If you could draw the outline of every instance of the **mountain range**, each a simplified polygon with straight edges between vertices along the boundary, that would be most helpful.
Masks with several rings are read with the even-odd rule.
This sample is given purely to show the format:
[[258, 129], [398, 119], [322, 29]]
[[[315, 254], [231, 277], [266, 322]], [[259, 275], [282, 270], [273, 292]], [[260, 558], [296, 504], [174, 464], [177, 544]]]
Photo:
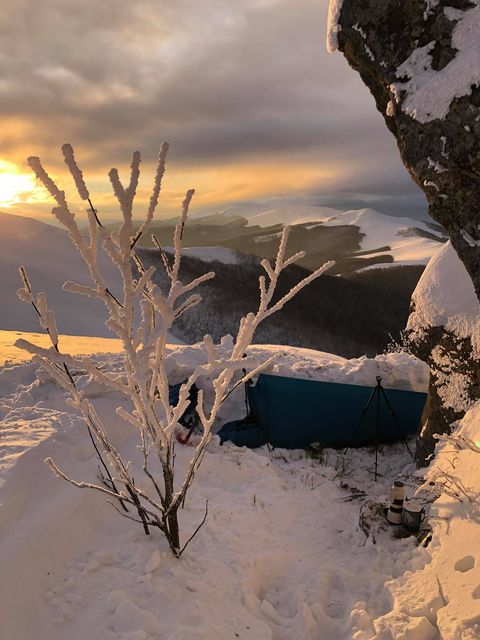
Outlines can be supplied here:
[[[343, 212], [332, 208], [310, 206], [273, 208], [232, 206], [212, 214], [192, 217], [184, 233], [184, 240], [192, 256], [194, 247], [208, 247], [211, 255], [215, 254], [214, 247], [221, 247], [249, 255], [272, 258], [276, 255], [279, 237], [285, 224], [291, 225], [289, 249], [292, 253], [304, 249], [307, 254], [300, 264], [308, 269], [315, 269], [327, 260], [335, 260], [334, 273], [344, 275], [368, 268], [407, 265], [425, 265], [431, 256], [447, 238], [445, 232], [439, 225], [410, 218], [389, 216], [370, 209], [362, 209]], [[170, 244], [176, 219], [157, 221], [152, 230], [164, 247]], [[153, 246], [148, 236], [143, 239], [144, 246]], [[218, 259], [222, 259], [218, 251]]]
[[[195, 342], [208, 332], [215, 338], [236, 331], [239, 317], [257, 305], [260, 258], [275, 256], [284, 221], [292, 225], [287, 253], [305, 249], [308, 255], [298, 266], [290, 267], [280, 282], [279, 295], [301, 278], [304, 273], [329, 259], [337, 260], [336, 266], [302, 293], [280, 313], [260, 328], [255, 342], [286, 344], [328, 351], [349, 357], [377, 353], [385, 348], [393, 336], [397, 338], [407, 319], [410, 296], [428, 258], [444, 239], [441, 228], [406, 218], [394, 218], [369, 210], [341, 212], [317, 206], [293, 210], [273, 209], [250, 212], [241, 216], [232, 209], [207, 216], [193, 217], [184, 231], [185, 248], [182, 269], [183, 277], [194, 277], [213, 268], [217, 277], [202, 288], [204, 303], [183, 318], [173, 333], [182, 341]], [[37, 332], [38, 324], [34, 312], [16, 298], [16, 291], [20, 285], [17, 268], [21, 264], [26, 267], [36, 291], [45, 290], [51, 306], [55, 309], [60, 332], [73, 335], [108, 336], [101, 302], [63, 292], [61, 286], [65, 280], [88, 282], [88, 271], [62, 229], [30, 218], [0, 213], [0, 329]], [[154, 230], [167, 253], [175, 220], [155, 222]], [[158, 282], [162, 287], [162, 263], [157, 250], [143, 246], [138, 248], [147, 263], [156, 265]], [[107, 256], [100, 255], [100, 262], [112, 291], [119, 287], [118, 277]]]

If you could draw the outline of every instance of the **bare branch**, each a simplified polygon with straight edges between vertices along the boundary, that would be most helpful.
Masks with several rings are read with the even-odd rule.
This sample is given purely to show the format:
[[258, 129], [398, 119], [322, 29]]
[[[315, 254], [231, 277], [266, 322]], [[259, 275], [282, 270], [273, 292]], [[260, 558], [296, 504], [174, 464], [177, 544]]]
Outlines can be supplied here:
[[204, 515], [202, 520], [193, 533], [188, 539], [183, 546], [180, 551], [178, 555], [180, 557], [183, 553], [187, 547], [189, 543], [190, 543], [200, 530], [204, 524], [208, 515], [208, 500], [206, 500], [205, 511]]

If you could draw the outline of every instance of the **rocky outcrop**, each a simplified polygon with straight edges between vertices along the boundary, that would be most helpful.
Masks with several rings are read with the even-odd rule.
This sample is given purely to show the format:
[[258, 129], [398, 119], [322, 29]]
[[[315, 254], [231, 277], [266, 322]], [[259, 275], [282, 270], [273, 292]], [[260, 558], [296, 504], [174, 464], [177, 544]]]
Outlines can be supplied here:
[[411, 311], [406, 330], [406, 337], [411, 351], [430, 366], [430, 381], [428, 399], [422, 417], [422, 425], [417, 444], [416, 457], [418, 465], [425, 464], [435, 449], [434, 433], [449, 433], [456, 421], [461, 419], [480, 394], [480, 369], [479, 350], [480, 307], [470, 278], [450, 243], [446, 243], [431, 260], [423, 274], [412, 297]]
[[[480, 42], [480, 6], [477, 0], [331, 0], [328, 43], [331, 49], [338, 47], [369, 88], [388, 128], [396, 138], [401, 157], [412, 178], [425, 193], [431, 217], [444, 226], [451, 240], [450, 257], [456, 252], [471, 279], [474, 300], [480, 299]], [[420, 320], [415, 326], [409, 323], [408, 332], [413, 351], [431, 367], [431, 386], [417, 456], [420, 463], [434, 450], [433, 434], [447, 431], [454, 420], [462, 416], [469, 403], [480, 397], [480, 385], [475, 338], [461, 323], [453, 326], [447, 316], [434, 320], [418, 310], [422, 298], [417, 290], [411, 320]]]
[[478, 34], [480, 22], [480, 7], [475, 0], [343, 0], [338, 6], [338, 47], [369, 88], [388, 128], [396, 138], [402, 159], [412, 178], [426, 194], [430, 215], [445, 227], [457, 252], [474, 282], [476, 292], [480, 297], [480, 200], [478, 196], [480, 185], [480, 85], [480, 55]]

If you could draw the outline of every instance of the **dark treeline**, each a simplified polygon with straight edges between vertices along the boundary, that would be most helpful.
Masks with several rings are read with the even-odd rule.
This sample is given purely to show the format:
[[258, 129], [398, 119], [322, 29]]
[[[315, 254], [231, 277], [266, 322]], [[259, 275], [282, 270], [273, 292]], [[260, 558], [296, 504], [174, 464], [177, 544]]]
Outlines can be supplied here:
[[[410, 297], [423, 270], [422, 266], [404, 266], [372, 270], [347, 276], [322, 276], [297, 295], [282, 311], [265, 321], [258, 330], [254, 342], [298, 346], [326, 351], [348, 357], [381, 353], [391, 341], [391, 336], [397, 340], [407, 321]], [[201, 287], [203, 302], [180, 318], [173, 332], [177, 337], [189, 343], [201, 340], [207, 332], [217, 341], [224, 335], [236, 333], [240, 317], [258, 306], [258, 277], [263, 271], [257, 258], [244, 256], [238, 264], [208, 263], [193, 257], [183, 257], [180, 276], [184, 280], [194, 278], [209, 270], [216, 271], [216, 277]], [[163, 288], [166, 283], [163, 266], [157, 250], [139, 249], [145, 266], [157, 265], [156, 281]], [[302, 267], [293, 266], [287, 269], [280, 279], [277, 295], [281, 296], [300, 280], [305, 271]]]

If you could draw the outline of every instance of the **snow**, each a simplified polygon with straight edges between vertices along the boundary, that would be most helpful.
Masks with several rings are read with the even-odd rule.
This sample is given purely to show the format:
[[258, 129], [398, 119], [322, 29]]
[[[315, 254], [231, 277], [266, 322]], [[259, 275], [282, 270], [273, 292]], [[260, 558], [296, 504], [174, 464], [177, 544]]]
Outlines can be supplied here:
[[[480, 559], [479, 527], [480, 491], [479, 453], [468, 450], [453, 452], [450, 443], [439, 443], [435, 460], [427, 472], [426, 481], [433, 479], [440, 468], [454, 474], [467, 489], [471, 499], [463, 502], [444, 494], [433, 504], [431, 514], [435, 522], [433, 539], [429, 549], [431, 558], [423, 570], [412, 573], [407, 571], [402, 577], [390, 583], [389, 588], [393, 596], [393, 612], [374, 622], [379, 629], [388, 623], [400, 622], [403, 616], [426, 616], [438, 629], [438, 633], [430, 637], [446, 640], [474, 640], [480, 637], [480, 584], [478, 566]], [[480, 403], [477, 403], [464, 417], [456, 433], [477, 442], [480, 437]]]
[[[240, 254], [234, 250], [220, 246], [199, 246], [197, 247], [186, 247], [182, 249], [182, 256], [197, 258], [205, 262], [211, 262], [218, 261], [224, 264], [238, 264], [240, 261]], [[165, 252], [172, 252], [174, 248], [170, 247], [165, 247]]]
[[[380, 374], [385, 388], [398, 388], [423, 392], [427, 390], [429, 373], [427, 365], [405, 352], [381, 354], [373, 358], [362, 357], [351, 359], [346, 359], [338, 355], [302, 348], [274, 345], [251, 345], [248, 350], [248, 355], [258, 359], [259, 363], [275, 355], [276, 359], [269, 370], [271, 374], [324, 381], [339, 382], [369, 386], [374, 385], [376, 376]], [[177, 347], [175, 358], [177, 365], [186, 367], [201, 364], [205, 361], [205, 354], [196, 345]]]
[[[361, 250], [371, 250], [373, 256], [375, 253], [393, 255], [395, 263], [382, 263], [381, 267], [417, 264], [426, 264], [433, 254], [438, 249], [440, 241], [417, 235], [413, 229], [417, 228], [432, 234], [432, 230], [425, 222], [411, 218], [390, 216], [368, 208], [354, 210], [342, 211], [328, 207], [302, 205], [298, 207], [292, 206], [265, 208], [256, 208], [252, 206], [245, 212], [241, 207], [237, 213], [246, 217], [248, 221], [248, 226], [268, 227], [279, 224], [287, 225], [304, 224], [332, 226], [356, 225], [365, 236], [361, 242]], [[237, 209], [233, 207], [223, 212], [226, 217], [236, 215]], [[388, 245], [392, 249], [378, 252], [374, 250]], [[273, 234], [267, 234], [264, 241], [272, 239]], [[256, 238], [256, 242], [261, 242], [263, 238]], [[376, 264], [373, 268], [379, 268]]]
[[331, 207], [301, 205], [299, 206], [286, 206], [263, 209], [247, 216], [248, 222], [248, 226], [254, 226], [267, 227], [279, 224], [288, 225], [305, 224], [311, 222], [319, 222], [339, 213], [339, 210]]
[[[351, 486], [383, 500], [391, 480], [413, 468], [401, 445], [385, 450], [379, 458], [383, 479], [375, 484], [370, 473], [373, 461], [369, 450], [351, 451], [345, 460], [342, 453], [327, 452], [322, 462], [305, 457], [305, 452], [238, 449], [229, 444], [219, 448], [217, 438], [211, 443], [181, 519], [185, 534], [192, 531], [202, 517], [206, 498], [210, 501], [207, 522], [180, 560], [174, 559], [160, 536], [145, 537], [134, 523], [119, 517], [100, 496], [77, 490], [54, 476], [42, 461], [51, 455], [76, 478], [96, 476], [96, 462], [83, 425], [65, 402], [65, 396], [46, 375], [39, 375], [36, 363], [1, 368], [3, 429], [0, 500], [2, 535], [0, 539], [0, 613], [4, 637], [43, 640], [83, 640], [90, 637], [117, 640], [199, 638], [241, 638], [264, 639], [319, 638], [343, 640], [372, 628], [373, 620], [389, 610], [390, 597], [383, 583], [425, 563], [426, 551], [416, 548], [413, 540], [388, 540], [373, 546], [357, 528], [359, 506], [345, 486]], [[256, 346], [251, 351], [259, 357], [278, 351], [277, 372], [337, 379], [361, 380], [388, 366], [392, 376], [414, 358], [393, 353], [370, 365], [365, 358], [350, 362], [336, 356], [301, 349]], [[167, 362], [170, 376], [180, 378], [205, 356], [197, 346], [171, 348]], [[92, 388], [87, 376], [80, 374], [78, 382], [102, 416], [111, 415], [120, 398]], [[139, 455], [132, 429], [115, 416], [116, 442], [132, 459]], [[223, 421], [243, 406], [241, 389], [224, 409]], [[120, 356], [99, 357], [100, 366], [121, 369]], [[185, 465], [193, 450], [187, 447], [177, 448], [176, 466]]]
[[[385, 215], [371, 209], [364, 209], [347, 211], [334, 216], [322, 222], [325, 226], [356, 225], [364, 236], [361, 241], [361, 251], [372, 250], [372, 256], [376, 253], [393, 255], [394, 263], [387, 263], [387, 266], [406, 264], [426, 264], [434, 253], [438, 250], [439, 242], [425, 237], [414, 235], [413, 228], [418, 228], [427, 232], [432, 233], [431, 229], [423, 222], [405, 217], [397, 217]], [[377, 252], [375, 250], [388, 245], [391, 249]]]
[[420, 122], [424, 123], [437, 119], [443, 119], [447, 114], [453, 100], [470, 94], [473, 86], [480, 84], [480, 42], [478, 38], [478, 25], [480, 21], [480, 6], [476, 0], [473, 7], [453, 15], [446, 10], [447, 17], [458, 21], [452, 32], [452, 48], [458, 51], [455, 56], [445, 67], [438, 71], [433, 69], [431, 52], [435, 44], [434, 40], [424, 46], [414, 50], [407, 60], [398, 67], [396, 74], [398, 78], [408, 77], [407, 82], [400, 81], [391, 85], [391, 91], [405, 112]]
[[[470, 339], [476, 356], [480, 355], [480, 307], [471, 279], [450, 242], [447, 242], [433, 257], [422, 275], [412, 296], [413, 310], [408, 319], [407, 326], [413, 340], [421, 341], [430, 327], [442, 326], [459, 339], [465, 338]], [[439, 345], [430, 352], [436, 367], [437, 389], [443, 404], [458, 412], [464, 411], [471, 406], [470, 394], [471, 380], [467, 372], [461, 371], [453, 361], [456, 355]]]
[[[427, 549], [415, 545], [415, 538], [397, 539], [387, 531], [373, 544], [358, 527], [359, 506], [365, 498], [384, 502], [393, 479], [404, 478], [410, 498], [422, 480], [402, 444], [381, 448], [379, 459], [380, 480], [373, 483], [371, 450], [359, 449], [344, 453], [326, 449], [321, 459], [308, 458], [304, 451], [251, 450], [211, 441], [180, 519], [185, 536], [194, 530], [203, 516], [205, 500], [210, 501], [207, 521], [180, 560], [174, 559], [161, 536], [145, 537], [138, 526], [116, 514], [100, 495], [78, 490], [55, 477], [42, 461], [50, 455], [76, 478], [95, 478], [98, 466], [82, 423], [65, 401], [65, 395], [33, 362], [0, 368], [2, 445], [0, 451], [0, 564], [0, 613], [4, 638], [135, 640], [221, 639], [310, 640], [472, 640], [480, 635], [478, 512], [476, 497], [480, 494], [478, 455], [471, 451], [456, 452], [454, 465], [473, 500], [460, 502], [443, 494], [432, 506], [433, 541]], [[254, 345], [248, 355], [264, 359], [276, 352], [277, 360], [272, 373], [367, 384], [379, 373], [391, 385], [424, 390], [427, 379], [426, 367], [408, 354], [400, 353], [350, 360], [326, 353], [288, 347]], [[133, 430], [112, 412], [123, 400], [91, 383], [85, 374], [78, 371], [78, 384], [115, 433], [116, 445], [134, 461], [139, 455]], [[169, 347], [166, 363], [170, 378], [179, 380], [207, 357], [199, 345]], [[480, 439], [480, 403], [465, 416], [459, 432], [473, 440]], [[244, 413], [242, 389], [237, 390], [223, 407], [220, 422]], [[451, 445], [446, 444], [427, 472], [427, 482], [442, 468], [452, 469]], [[121, 372], [120, 355], [97, 356], [97, 365]], [[177, 447], [176, 467], [186, 465], [193, 449]]]
[[[47, 334], [37, 333], [31, 333], [15, 331], [4, 331], [0, 330], [0, 366], [7, 362], [16, 363], [29, 359], [29, 355], [24, 351], [15, 346], [15, 342], [19, 339], [26, 339], [46, 348], [51, 347], [51, 342]], [[61, 335], [59, 340], [62, 348], [74, 355], [85, 355], [93, 353], [117, 353], [122, 349], [120, 340], [111, 338], [99, 338], [88, 336], [71, 336]]]
[[338, 24], [342, 7], [343, 0], [329, 0], [327, 23], [327, 50], [331, 53], [335, 52], [338, 47], [338, 33], [342, 27]]
[[[75, 354], [120, 350], [118, 341], [111, 338], [111, 333], [104, 324], [106, 317], [104, 306], [100, 301], [66, 292], [61, 287], [66, 280], [89, 284], [90, 280], [88, 271], [81, 257], [73, 250], [71, 241], [62, 229], [31, 218], [0, 212], [0, 364], [7, 359], [25, 359], [13, 345], [20, 336], [47, 347], [46, 334], [38, 334], [41, 330], [37, 316], [32, 309], [18, 299], [16, 293], [22, 284], [17, 267], [24, 265], [36, 292], [45, 291], [50, 305], [55, 311], [61, 338]], [[114, 266], [104, 253], [100, 252], [99, 263], [113, 291], [117, 291], [119, 277]], [[168, 338], [170, 343], [181, 344], [180, 340], [169, 334]]]
[[480, 306], [471, 279], [453, 247], [449, 241], [435, 253], [421, 277], [413, 294], [414, 311], [409, 318], [407, 329], [419, 331], [428, 326], [443, 326], [460, 337], [475, 336], [480, 318]]
[[[0, 283], [0, 330], [38, 331], [39, 327], [37, 316], [23, 303], [17, 299], [16, 292], [22, 284], [17, 270], [20, 265], [25, 266], [36, 292], [45, 291], [50, 305], [56, 311], [59, 331], [71, 335], [87, 335], [108, 337], [110, 333], [104, 324], [105, 316], [102, 302], [62, 291], [64, 281], [71, 280], [89, 284], [89, 273], [81, 257], [72, 248], [72, 243], [64, 231], [54, 226], [29, 218], [0, 212], [0, 271], [2, 275]], [[99, 258], [99, 264], [106, 274], [107, 280], [114, 292], [118, 290], [118, 276], [114, 267], [107, 256], [101, 252]]]

